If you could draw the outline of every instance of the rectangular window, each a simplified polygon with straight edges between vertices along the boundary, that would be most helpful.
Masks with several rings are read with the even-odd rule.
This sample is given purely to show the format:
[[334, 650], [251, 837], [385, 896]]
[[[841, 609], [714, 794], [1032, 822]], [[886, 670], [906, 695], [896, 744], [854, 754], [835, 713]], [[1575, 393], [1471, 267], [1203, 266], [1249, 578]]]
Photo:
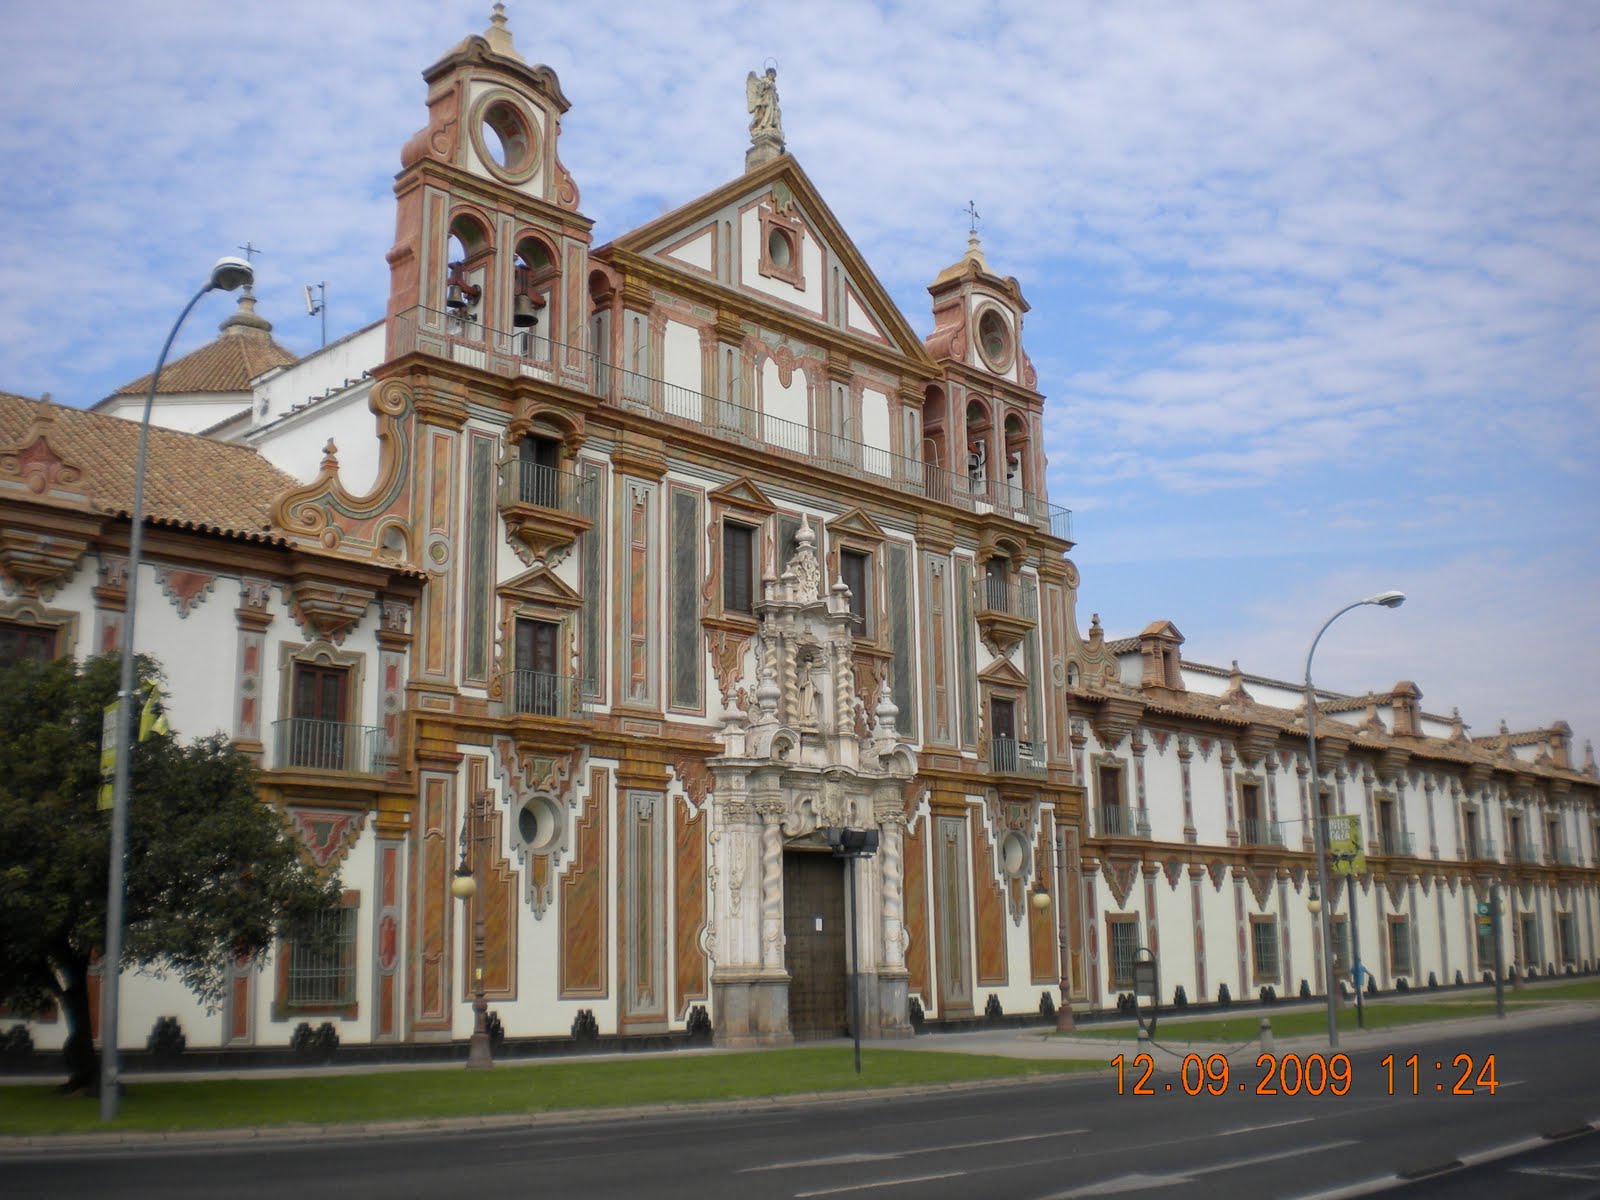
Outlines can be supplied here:
[[722, 567], [723, 589], [723, 607], [725, 612], [754, 614], [754, 552], [756, 529], [726, 521], [723, 525], [723, 558]]
[[1479, 972], [1493, 972], [1495, 965], [1494, 926], [1486, 922], [1477, 922], [1477, 962]]
[[560, 443], [551, 438], [529, 434], [519, 444], [519, 498], [520, 502], [547, 508], [557, 508], [559, 500], [559, 483]]
[[1578, 963], [1578, 951], [1575, 922], [1571, 913], [1559, 913], [1557, 917], [1558, 936], [1560, 943], [1562, 961], [1560, 966]]
[[1478, 824], [1478, 814], [1476, 808], [1463, 810], [1465, 847], [1465, 856], [1469, 859], [1478, 859], [1484, 857], [1483, 848], [1480, 843]]
[[0, 622], [0, 667], [24, 660], [44, 662], [56, 658], [57, 630], [8, 622]]
[[1095, 772], [1100, 813], [1100, 836], [1131, 836], [1133, 832], [1130, 814], [1123, 797], [1123, 772], [1120, 764], [1101, 762], [1096, 765]]
[[1413, 972], [1409, 931], [1409, 919], [1405, 917], [1390, 917], [1388, 924], [1388, 931], [1391, 972], [1394, 976], [1410, 976]]
[[1531, 966], [1536, 967], [1541, 963], [1542, 954], [1537, 914], [1528, 913], [1521, 916], [1520, 921], [1522, 948], [1522, 961], [1524, 968]]
[[840, 552], [840, 577], [850, 590], [849, 611], [856, 620], [856, 631], [863, 639], [872, 637], [870, 594], [870, 558], [866, 553], [843, 548]]
[[304, 920], [287, 933], [283, 951], [287, 958], [283, 1003], [286, 1008], [328, 1010], [348, 1007], [356, 1003], [356, 935], [358, 906], [347, 906]]
[[1265, 845], [1271, 843], [1271, 825], [1263, 818], [1260, 784], [1253, 782], [1242, 782], [1239, 789], [1243, 842], [1253, 845]]
[[555, 622], [532, 619], [517, 619], [515, 627], [515, 654], [512, 695], [515, 712], [554, 716], [570, 715], [563, 701], [562, 678], [559, 668], [560, 625]]
[[992, 770], [1012, 772], [1018, 770], [1018, 745], [1016, 737], [1015, 705], [1013, 700], [995, 697], [990, 700], [991, 714], [990, 765]]
[[1276, 984], [1280, 979], [1277, 922], [1275, 918], [1251, 916], [1251, 945], [1253, 976], [1254, 982], [1259, 985]]
[[289, 762], [291, 766], [330, 770], [354, 770], [363, 768], [351, 760], [360, 743], [346, 723], [349, 673], [348, 668], [298, 663], [294, 666], [289, 729]]
[[1132, 988], [1134, 981], [1133, 965], [1139, 944], [1139, 920], [1137, 915], [1124, 916], [1112, 916], [1108, 918], [1108, 936], [1113, 988]]
[[1350, 974], [1352, 967], [1348, 919], [1343, 915], [1332, 917], [1332, 941], [1336, 975], [1346, 979]]

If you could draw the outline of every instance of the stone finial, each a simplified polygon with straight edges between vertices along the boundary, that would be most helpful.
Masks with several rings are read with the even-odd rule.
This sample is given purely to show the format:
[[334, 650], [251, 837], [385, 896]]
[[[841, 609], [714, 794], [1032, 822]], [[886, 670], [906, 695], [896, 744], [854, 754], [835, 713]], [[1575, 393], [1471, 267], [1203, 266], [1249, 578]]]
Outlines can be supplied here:
[[1583, 771], [1592, 776], [1600, 774], [1600, 768], [1597, 764], [1592, 741], [1586, 739]]
[[1460, 715], [1458, 707], [1453, 707], [1451, 717], [1451, 730], [1450, 739], [1454, 741], [1467, 741], [1466, 727]]
[[270, 334], [273, 327], [270, 321], [256, 313], [256, 300], [251, 287], [247, 285], [242, 290], [237, 302], [237, 310], [219, 323], [219, 331], [226, 336], [243, 336], [265, 337]]
[[337, 471], [339, 466], [335, 441], [330, 437], [323, 448], [323, 456], [320, 466], [323, 471]]
[[1091, 646], [1099, 646], [1103, 641], [1104, 636], [1098, 612], [1092, 614], [1088, 640]]
[[1251, 702], [1252, 698], [1245, 688], [1242, 673], [1237, 660], [1232, 660], [1228, 681], [1228, 686], [1224, 693], [1223, 700], [1227, 705], [1241, 707]]
[[494, 4], [489, 26], [483, 35], [492, 52], [500, 56], [522, 61], [520, 54], [514, 48], [512, 35], [509, 29], [504, 4], [498, 2]]

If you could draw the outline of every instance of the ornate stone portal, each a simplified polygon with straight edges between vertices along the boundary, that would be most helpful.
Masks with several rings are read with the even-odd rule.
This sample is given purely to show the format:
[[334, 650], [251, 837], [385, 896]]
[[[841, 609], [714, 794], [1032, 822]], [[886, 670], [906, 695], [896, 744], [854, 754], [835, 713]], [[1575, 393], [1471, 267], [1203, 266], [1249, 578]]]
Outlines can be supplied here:
[[895, 709], [885, 685], [870, 715], [866, 737], [857, 735], [857, 718], [866, 701], [857, 695], [852, 664], [852, 626], [846, 584], [837, 581], [825, 594], [812, 529], [803, 521], [795, 551], [780, 578], [764, 580], [764, 599], [756, 606], [761, 628], [753, 644], [757, 682], [751, 714], [730, 707], [724, 714], [723, 754], [708, 760], [714, 782], [711, 805], [712, 887], [709, 943], [715, 964], [712, 976], [718, 1042], [732, 1046], [790, 1041], [784, 929], [783, 858], [786, 846], [824, 847], [822, 830], [830, 826], [879, 829], [879, 855], [856, 863], [858, 911], [852, 915], [860, 957], [863, 1035], [909, 1035], [902, 898], [902, 856], [906, 788], [916, 774], [915, 754], [898, 740]]

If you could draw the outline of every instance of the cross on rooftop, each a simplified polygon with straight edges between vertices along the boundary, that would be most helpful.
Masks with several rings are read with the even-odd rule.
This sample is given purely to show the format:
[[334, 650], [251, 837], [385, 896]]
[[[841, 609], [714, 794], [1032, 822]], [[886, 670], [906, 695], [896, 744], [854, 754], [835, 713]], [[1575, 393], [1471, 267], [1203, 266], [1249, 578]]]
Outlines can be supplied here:
[[263, 253], [259, 248], [254, 247], [251, 241], [247, 240], [245, 244], [240, 245], [236, 247], [245, 253], [247, 260], [253, 263], [253, 257], [258, 254]]
[[970, 200], [964, 211], [969, 215], [969, 233], [975, 234], [978, 221], [981, 219], [974, 201]]

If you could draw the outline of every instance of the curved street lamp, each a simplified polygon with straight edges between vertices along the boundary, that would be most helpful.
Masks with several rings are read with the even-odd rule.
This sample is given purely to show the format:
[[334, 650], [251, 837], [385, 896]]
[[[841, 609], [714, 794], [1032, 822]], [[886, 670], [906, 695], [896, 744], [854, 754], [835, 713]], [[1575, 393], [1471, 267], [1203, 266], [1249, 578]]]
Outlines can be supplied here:
[[[1304, 682], [1309, 763], [1309, 785], [1319, 892], [1308, 903], [1308, 909], [1320, 919], [1326, 987], [1327, 1017], [1330, 1049], [1339, 1047], [1335, 979], [1334, 981], [1331, 912], [1321, 903], [1321, 897], [1329, 895], [1325, 824], [1321, 814], [1316, 752], [1315, 715], [1315, 695], [1312, 683], [1312, 660], [1321, 637], [1339, 617], [1358, 607], [1372, 605], [1393, 609], [1405, 602], [1405, 594], [1391, 589], [1346, 605], [1325, 621], [1312, 642], [1307, 655]], [[1350, 923], [1353, 959], [1357, 944], [1356, 917], [1353, 900], [1346, 918]]]
[[233, 291], [253, 283], [253, 269], [248, 260], [225, 256], [216, 262], [207, 281], [187, 303], [171, 328], [151, 376], [140, 425], [130, 529], [123, 626], [120, 639], [121, 663], [111, 821], [106, 943], [101, 993], [102, 1062], [100, 1100], [100, 1119], [108, 1121], [117, 1117], [119, 1095], [118, 1027], [120, 967], [123, 939], [127, 831], [134, 680], [134, 640], [137, 588], [142, 552], [145, 483], [150, 423], [161, 372], [180, 327], [200, 300], [210, 291]]

